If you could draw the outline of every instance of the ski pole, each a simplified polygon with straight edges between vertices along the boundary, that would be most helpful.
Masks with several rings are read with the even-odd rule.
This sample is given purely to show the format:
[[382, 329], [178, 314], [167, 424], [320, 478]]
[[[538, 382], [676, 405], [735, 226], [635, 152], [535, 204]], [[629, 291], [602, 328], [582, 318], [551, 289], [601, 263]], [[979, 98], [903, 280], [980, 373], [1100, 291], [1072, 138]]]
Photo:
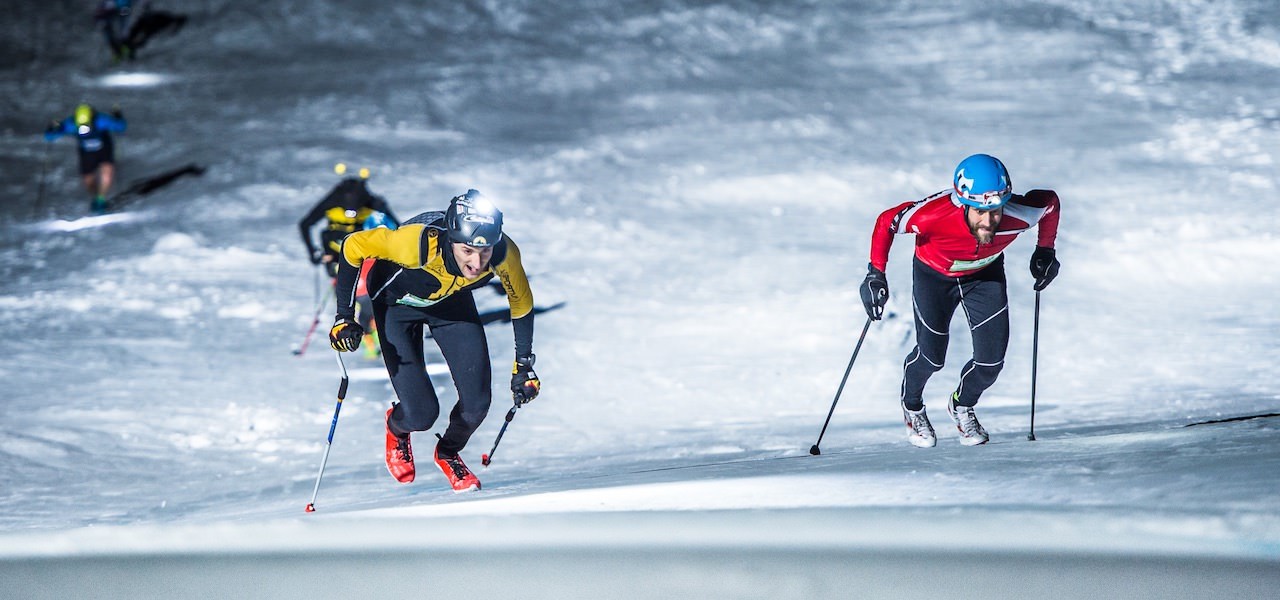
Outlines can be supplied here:
[[1033, 348], [1031, 382], [1031, 401], [1030, 428], [1027, 438], [1030, 441], [1035, 441], [1034, 426], [1037, 372], [1038, 352], [1038, 335], [1040, 311], [1040, 292], [1038, 289], [1035, 295], [1033, 335]]
[[49, 158], [49, 151], [53, 141], [46, 141], [42, 157], [42, 164], [38, 186], [38, 191], [35, 206], [36, 218], [38, 219], [42, 217], [41, 213], [43, 208], [43, 200], [47, 176], [47, 169]]
[[331, 285], [325, 292], [320, 301], [316, 307], [313, 321], [308, 330], [300, 346], [292, 351], [295, 356], [300, 356], [304, 354], [311, 338], [318, 325], [321, 314], [334, 288]]
[[341, 352], [335, 352], [342, 374], [337, 397], [337, 401], [326, 443], [325, 449], [310, 503], [309, 502], [304, 511], [310, 513], [315, 511], [315, 502], [329, 455], [341, 408], [348, 386], [348, 375], [343, 361]]
[[515, 399], [513, 393], [513, 406], [506, 414], [504, 422], [489, 453], [482, 455], [481, 459], [482, 465], [486, 467], [490, 464], [492, 456], [504, 434], [507, 427], [511, 422], [520, 406], [519, 401]]
[[316, 265], [313, 292], [313, 300], [317, 300], [321, 297], [324, 277], [324, 269], [323, 265]]
[[840, 384], [817, 441], [809, 450], [810, 454], [815, 456], [820, 455], [820, 451], [819, 447], [821, 440], [824, 435], [846, 383], [855, 360], [858, 354], [872, 322], [872, 318], [868, 317]]

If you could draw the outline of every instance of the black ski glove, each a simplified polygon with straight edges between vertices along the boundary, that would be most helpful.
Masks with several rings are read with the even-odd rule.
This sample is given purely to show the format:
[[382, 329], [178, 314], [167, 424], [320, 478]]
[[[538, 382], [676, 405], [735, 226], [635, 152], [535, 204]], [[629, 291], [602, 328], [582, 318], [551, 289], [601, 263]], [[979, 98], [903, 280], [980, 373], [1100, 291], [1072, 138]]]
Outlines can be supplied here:
[[1035, 278], [1034, 291], [1040, 291], [1046, 288], [1056, 277], [1059, 271], [1060, 264], [1055, 256], [1056, 252], [1053, 248], [1041, 247], [1037, 246], [1032, 255], [1030, 262], [1030, 274]]
[[329, 334], [331, 347], [338, 351], [352, 352], [359, 348], [364, 332], [362, 327], [352, 319], [338, 316]]
[[528, 403], [538, 396], [540, 389], [540, 380], [532, 368], [536, 357], [531, 354], [526, 357], [518, 357], [514, 363], [511, 384], [511, 389], [514, 399], [521, 405]]
[[873, 320], [880, 320], [889, 296], [889, 293], [886, 274], [872, 265], [868, 263], [868, 273], [860, 288], [861, 297], [868, 316]]

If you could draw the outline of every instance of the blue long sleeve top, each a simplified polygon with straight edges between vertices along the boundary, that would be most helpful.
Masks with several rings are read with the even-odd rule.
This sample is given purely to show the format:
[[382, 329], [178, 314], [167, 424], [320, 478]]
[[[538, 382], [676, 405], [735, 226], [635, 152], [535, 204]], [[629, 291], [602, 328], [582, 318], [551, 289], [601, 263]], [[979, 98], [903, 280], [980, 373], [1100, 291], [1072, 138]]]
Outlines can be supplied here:
[[127, 121], [122, 117], [117, 117], [96, 111], [90, 123], [82, 126], [76, 124], [74, 116], [70, 116], [58, 123], [57, 127], [45, 131], [44, 136], [46, 140], [52, 141], [64, 136], [73, 135], [77, 137], [80, 152], [94, 152], [101, 149], [105, 144], [104, 139], [109, 139], [110, 132], [124, 132], [127, 127]]

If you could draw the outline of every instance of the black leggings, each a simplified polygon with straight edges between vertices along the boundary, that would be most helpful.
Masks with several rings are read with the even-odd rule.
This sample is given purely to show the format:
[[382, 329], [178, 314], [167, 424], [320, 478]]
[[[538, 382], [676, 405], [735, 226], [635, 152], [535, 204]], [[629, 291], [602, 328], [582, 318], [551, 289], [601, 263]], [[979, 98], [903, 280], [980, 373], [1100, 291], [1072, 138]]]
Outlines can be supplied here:
[[426, 372], [424, 349], [424, 325], [429, 328], [447, 363], [457, 390], [458, 401], [450, 413], [448, 426], [439, 445], [441, 455], [454, 455], [461, 451], [487, 415], [491, 402], [491, 368], [486, 336], [471, 292], [462, 292], [430, 307], [422, 308], [374, 302], [374, 315], [380, 334], [380, 342], [383, 358], [399, 401], [389, 419], [389, 426], [393, 433], [401, 435], [430, 429], [440, 415], [439, 399]]
[[964, 309], [973, 341], [973, 356], [961, 370], [958, 405], [974, 407], [983, 392], [994, 383], [1003, 366], [1009, 339], [1007, 287], [1002, 258], [973, 274], [960, 277], [946, 277], [915, 258], [913, 265], [913, 303], [917, 345], [905, 359], [901, 401], [908, 410], [923, 409], [923, 390], [929, 378], [943, 367], [949, 339], [949, 326], [957, 305]]

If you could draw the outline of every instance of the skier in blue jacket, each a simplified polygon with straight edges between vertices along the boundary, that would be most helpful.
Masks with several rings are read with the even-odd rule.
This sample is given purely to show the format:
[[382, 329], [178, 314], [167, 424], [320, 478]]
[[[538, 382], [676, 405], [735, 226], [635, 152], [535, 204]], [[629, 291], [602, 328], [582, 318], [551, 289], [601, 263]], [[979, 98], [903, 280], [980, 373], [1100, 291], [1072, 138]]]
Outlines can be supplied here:
[[106, 197], [113, 183], [115, 173], [114, 164], [114, 147], [111, 132], [124, 132], [128, 124], [117, 107], [109, 114], [100, 113], [88, 104], [79, 104], [72, 115], [60, 121], [52, 121], [44, 133], [46, 140], [53, 141], [63, 136], [75, 136], [78, 142], [79, 170], [85, 187], [93, 197], [91, 204], [91, 213], [100, 214], [108, 209]]

